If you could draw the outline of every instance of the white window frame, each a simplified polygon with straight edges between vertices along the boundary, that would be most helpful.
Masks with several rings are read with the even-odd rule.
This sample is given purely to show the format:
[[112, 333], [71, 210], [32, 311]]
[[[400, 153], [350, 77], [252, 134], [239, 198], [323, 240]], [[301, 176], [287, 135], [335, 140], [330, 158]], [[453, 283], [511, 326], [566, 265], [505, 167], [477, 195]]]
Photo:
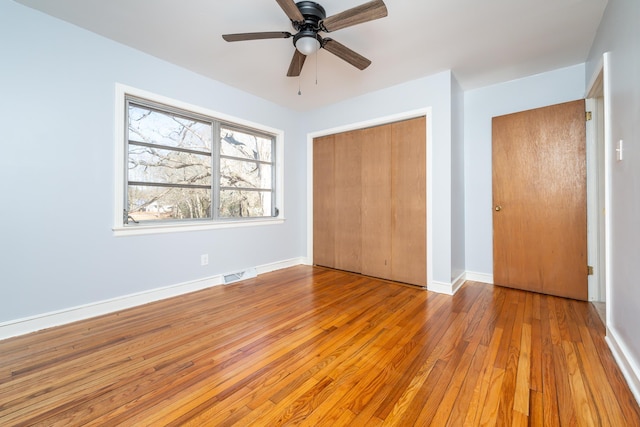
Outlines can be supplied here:
[[[163, 96], [121, 84], [116, 82], [115, 89], [115, 144], [114, 195], [113, 232], [117, 236], [178, 232], [227, 228], [281, 224], [285, 221], [284, 210], [284, 181], [283, 177], [284, 137], [284, 131], [251, 122]], [[274, 185], [275, 199], [278, 215], [274, 217], [246, 218], [239, 219], [207, 220], [153, 223], [141, 223], [134, 226], [126, 225], [123, 218], [127, 173], [125, 162], [127, 146], [126, 101], [127, 96], [145, 99], [152, 102], [166, 105], [244, 127], [255, 129], [275, 136], [275, 181]]]

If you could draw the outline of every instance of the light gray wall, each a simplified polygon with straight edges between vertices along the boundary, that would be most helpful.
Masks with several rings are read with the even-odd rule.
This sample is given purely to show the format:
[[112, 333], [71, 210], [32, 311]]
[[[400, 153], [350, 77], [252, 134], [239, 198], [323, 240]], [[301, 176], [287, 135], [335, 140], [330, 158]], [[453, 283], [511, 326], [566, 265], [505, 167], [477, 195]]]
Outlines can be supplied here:
[[454, 77], [451, 88], [452, 94], [452, 135], [451, 146], [452, 164], [451, 171], [452, 181], [451, 188], [452, 192], [451, 199], [452, 203], [451, 210], [451, 243], [452, 247], [451, 270], [451, 281], [454, 281], [466, 271], [465, 255], [466, 257], [465, 240], [465, 197], [464, 144], [464, 92]]
[[[0, 322], [26, 317], [207, 277], [240, 269], [303, 256], [306, 250], [305, 134], [299, 128], [299, 114], [154, 58], [10, 1], [1, 1], [0, 6], [0, 103], [2, 150], [0, 158], [1, 207], [0, 212]], [[282, 225], [140, 236], [116, 237], [112, 236], [114, 188], [114, 86], [118, 82], [284, 131], [286, 136], [284, 160], [286, 223]], [[210, 264], [204, 268], [199, 265], [202, 253], [209, 253]]]
[[610, 152], [611, 186], [611, 208], [609, 213], [611, 225], [611, 263], [609, 270], [607, 313], [609, 321], [607, 327], [614, 333], [618, 343], [625, 347], [627, 358], [634, 366], [636, 378], [640, 379], [640, 284], [636, 268], [640, 259], [640, 24], [640, 2], [633, 0], [609, 0], [605, 13], [589, 56], [586, 73], [589, 79], [595, 73], [604, 53], [609, 51], [610, 73], [605, 77], [610, 83], [611, 110], [609, 119], [611, 124], [610, 135], [614, 143], [622, 139], [624, 143], [624, 160], [616, 163], [614, 151]]
[[451, 222], [452, 218], [451, 207], [451, 167], [452, 163], [451, 156], [452, 123], [451, 112], [451, 92], [452, 76], [450, 70], [386, 89], [374, 92], [317, 110], [309, 114], [304, 126], [310, 133], [314, 133], [349, 125], [355, 123], [365, 122], [428, 107], [432, 107], [432, 153], [433, 157], [432, 170], [434, 185], [432, 189], [433, 243], [434, 249], [432, 271], [434, 281], [450, 284], [451, 274]]
[[584, 64], [566, 68], [465, 92], [465, 127], [464, 136], [465, 176], [465, 223], [466, 271], [488, 275], [493, 275], [492, 198], [491, 117], [584, 98], [585, 89]]

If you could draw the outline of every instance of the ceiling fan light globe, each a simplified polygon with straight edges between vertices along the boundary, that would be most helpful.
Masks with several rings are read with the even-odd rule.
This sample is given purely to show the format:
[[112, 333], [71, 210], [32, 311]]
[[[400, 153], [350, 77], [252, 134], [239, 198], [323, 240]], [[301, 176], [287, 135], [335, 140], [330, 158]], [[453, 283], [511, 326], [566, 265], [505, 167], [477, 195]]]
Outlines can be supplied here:
[[308, 36], [304, 36], [296, 40], [295, 46], [297, 50], [301, 53], [306, 56], [311, 55], [315, 53], [320, 49], [321, 45], [319, 41], [316, 37]]

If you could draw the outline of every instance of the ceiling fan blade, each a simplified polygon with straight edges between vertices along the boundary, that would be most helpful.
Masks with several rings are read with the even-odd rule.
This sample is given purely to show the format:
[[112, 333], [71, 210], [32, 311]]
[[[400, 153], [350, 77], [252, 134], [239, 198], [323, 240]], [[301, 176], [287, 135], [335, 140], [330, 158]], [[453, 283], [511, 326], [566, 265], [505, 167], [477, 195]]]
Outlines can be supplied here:
[[296, 77], [300, 75], [303, 66], [306, 59], [306, 56], [295, 49], [294, 54], [287, 73], [287, 77]]
[[320, 24], [324, 31], [329, 32], [377, 19], [387, 16], [388, 12], [386, 6], [382, 0], [374, 0], [331, 16], [323, 20]]
[[292, 34], [288, 32], [256, 32], [252, 33], [248, 33], [228, 34], [222, 36], [224, 40], [228, 42], [243, 41], [252, 40], [267, 39], [284, 38], [288, 38], [292, 36]]
[[338, 42], [334, 40], [329, 38], [324, 38], [323, 48], [359, 69], [363, 70], [371, 64], [370, 60], [350, 49]]
[[293, 0], [276, 0], [287, 16], [293, 21], [300, 22], [304, 21], [304, 17]]

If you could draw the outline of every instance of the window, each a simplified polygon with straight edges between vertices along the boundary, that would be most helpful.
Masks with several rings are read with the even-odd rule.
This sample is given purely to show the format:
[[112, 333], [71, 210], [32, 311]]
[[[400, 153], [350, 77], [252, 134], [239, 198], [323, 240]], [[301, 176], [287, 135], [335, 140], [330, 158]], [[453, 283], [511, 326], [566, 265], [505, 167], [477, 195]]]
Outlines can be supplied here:
[[254, 221], [278, 217], [276, 186], [277, 179], [276, 154], [277, 134], [203, 113], [129, 94], [123, 92], [124, 114], [124, 129], [122, 213], [122, 228], [134, 228], [142, 226], [198, 225], [236, 223], [240, 220]]

